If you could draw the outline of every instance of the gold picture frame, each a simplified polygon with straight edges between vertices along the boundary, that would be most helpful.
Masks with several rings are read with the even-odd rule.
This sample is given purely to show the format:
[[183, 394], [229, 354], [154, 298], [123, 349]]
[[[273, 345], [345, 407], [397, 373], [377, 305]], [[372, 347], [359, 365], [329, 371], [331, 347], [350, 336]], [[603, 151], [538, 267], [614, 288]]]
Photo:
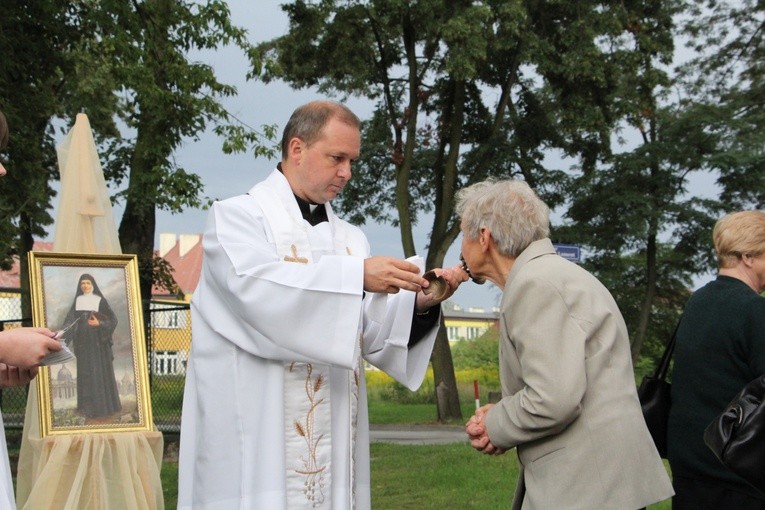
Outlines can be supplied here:
[[153, 430], [143, 318], [139, 285], [137, 257], [133, 255], [107, 255], [42, 252], [30, 252], [28, 256], [33, 324], [38, 327], [46, 327], [60, 334], [62, 341], [77, 356], [65, 362], [41, 367], [36, 377], [41, 436], [98, 432], [128, 432]]

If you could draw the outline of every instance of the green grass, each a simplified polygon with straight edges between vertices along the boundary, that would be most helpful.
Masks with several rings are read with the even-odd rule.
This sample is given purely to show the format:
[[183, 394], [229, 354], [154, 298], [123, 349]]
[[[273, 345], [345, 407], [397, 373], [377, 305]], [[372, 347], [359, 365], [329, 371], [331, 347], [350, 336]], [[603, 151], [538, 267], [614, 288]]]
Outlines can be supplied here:
[[[514, 454], [492, 457], [479, 454], [465, 444], [443, 445], [403, 445], [372, 443], [371, 449], [372, 502], [375, 509], [421, 509], [425, 508], [456, 509], [474, 508], [478, 509], [509, 508], [518, 472], [517, 458]], [[175, 508], [177, 503], [177, 487], [178, 463], [164, 461], [161, 474], [166, 509]]]
[[[518, 473], [517, 455], [513, 452], [500, 456], [485, 456], [474, 451], [466, 444], [436, 445], [402, 445], [374, 443], [371, 448], [372, 504], [375, 510], [398, 509], [504, 509], [509, 507]], [[383, 425], [400, 424], [437, 424], [437, 412], [434, 400], [431, 372], [426, 378], [426, 382], [418, 392], [411, 392], [382, 373], [367, 373], [370, 423]], [[155, 377], [152, 383], [152, 397], [155, 419], [177, 419], [182, 400], [182, 380], [176, 377]], [[463, 418], [451, 421], [449, 425], [463, 425], [474, 411], [472, 379], [479, 379], [482, 403], [486, 403], [488, 391], [499, 389], [494, 372], [458, 371], [457, 379]], [[178, 464], [175, 455], [163, 460], [161, 475], [166, 510], [176, 509], [177, 503]], [[17, 440], [9, 430], [9, 451], [17, 453]], [[649, 507], [650, 510], [668, 510], [672, 507], [668, 501]], [[177, 441], [177, 436], [165, 435], [165, 446]]]
[[180, 416], [180, 410], [182, 407], [184, 380], [183, 376], [153, 376], [151, 386], [151, 396], [153, 415], [156, 420], [167, 420], [178, 421]]
[[421, 509], [425, 508], [442, 509], [506, 509], [510, 506], [518, 473], [518, 464], [516, 455], [488, 456], [477, 453], [468, 444], [432, 445], [403, 445], [376, 443], [371, 445], [372, 506], [376, 509]]
[[178, 465], [177, 461], [169, 461], [165, 460], [162, 464], [162, 468], [160, 474], [164, 498], [165, 508], [167, 510], [174, 510], [177, 506], [178, 471]]
[[[487, 456], [475, 452], [468, 444], [432, 445], [400, 445], [374, 442], [371, 447], [372, 506], [375, 510], [400, 509], [506, 509], [510, 506], [519, 469], [515, 451], [499, 456]], [[437, 412], [435, 403], [422, 402], [425, 398], [414, 398], [411, 394], [405, 397], [415, 401], [404, 403], [381, 397], [385, 390], [381, 388], [385, 380], [373, 382], [368, 407], [371, 424], [437, 424]], [[164, 461], [161, 473], [166, 509], [174, 509], [177, 504], [177, 485], [178, 467], [177, 462]], [[475, 407], [473, 399], [460, 395], [463, 418], [449, 423], [453, 425], [462, 425], [473, 414]], [[649, 510], [671, 510], [671, 503], [667, 501], [649, 507]], [[400, 393], [397, 387], [393, 393]]]
[[[432, 509], [456, 510], [473, 508], [484, 510], [509, 508], [519, 470], [517, 457], [513, 451], [499, 456], [488, 456], [475, 452], [468, 444], [430, 445], [401, 445], [382, 443], [373, 443], [370, 448], [371, 460], [372, 506], [375, 510]], [[166, 509], [175, 509], [177, 501], [177, 483], [178, 467], [177, 462], [164, 461], [161, 473]], [[650, 506], [648, 510], [670, 510], [671, 506], [669, 500]]]
[[[369, 402], [368, 406], [370, 423], [377, 424], [437, 424], [437, 413], [436, 404], [425, 403], [409, 404], [403, 405], [398, 402], [374, 400]], [[475, 409], [474, 402], [466, 403], [461, 399], [461, 407], [463, 418], [449, 423], [462, 425], [471, 417]]]

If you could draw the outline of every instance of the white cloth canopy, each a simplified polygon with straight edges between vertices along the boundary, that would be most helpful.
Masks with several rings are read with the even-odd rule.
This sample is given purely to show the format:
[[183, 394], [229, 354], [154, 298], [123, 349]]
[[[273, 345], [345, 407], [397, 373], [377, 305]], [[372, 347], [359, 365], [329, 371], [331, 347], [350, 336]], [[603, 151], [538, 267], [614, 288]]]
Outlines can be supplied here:
[[[28, 510], [48, 509], [89, 510], [117, 509], [162, 510], [164, 505], [160, 474], [164, 442], [161, 432], [84, 433], [41, 437], [37, 392], [33, 383], [29, 390], [18, 467], [16, 503], [19, 509]], [[70, 253], [122, 254], [106, 186], [89, 122], [86, 114], [78, 114], [74, 126], [58, 148], [61, 179], [61, 198], [56, 218], [54, 251]]]
[[61, 185], [59, 208], [56, 217], [54, 244], [54, 251], [63, 252], [96, 253], [111, 254], [122, 253], [116, 228], [109, 196], [88, 118], [85, 114], [78, 114], [74, 126], [63, 141], [57, 148]]

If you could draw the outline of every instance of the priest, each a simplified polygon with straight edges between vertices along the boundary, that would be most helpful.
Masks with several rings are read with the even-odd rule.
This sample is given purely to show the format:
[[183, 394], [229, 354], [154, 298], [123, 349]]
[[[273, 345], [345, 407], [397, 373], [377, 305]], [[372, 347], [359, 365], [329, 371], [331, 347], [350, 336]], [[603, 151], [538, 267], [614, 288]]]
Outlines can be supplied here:
[[336, 217], [329, 203], [351, 179], [351, 165], [360, 154], [360, 121], [346, 106], [329, 101], [314, 101], [295, 110], [282, 136], [282, 161], [270, 175], [243, 195], [219, 202], [212, 206], [203, 240], [204, 262], [199, 284], [192, 300], [192, 349], [187, 370], [180, 443], [178, 508], [183, 509], [370, 509], [368, 423], [363, 360], [383, 370], [413, 391], [421, 385], [431, 353], [440, 316], [439, 302], [449, 297], [468, 276], [459, 266], [435, 270], [448, 284], [446, 295], [425, 292], [430, 283], [422, 276], [424, 267], [420, 257], [407, 260], [371, 255], [368, 242], [361, 230]]

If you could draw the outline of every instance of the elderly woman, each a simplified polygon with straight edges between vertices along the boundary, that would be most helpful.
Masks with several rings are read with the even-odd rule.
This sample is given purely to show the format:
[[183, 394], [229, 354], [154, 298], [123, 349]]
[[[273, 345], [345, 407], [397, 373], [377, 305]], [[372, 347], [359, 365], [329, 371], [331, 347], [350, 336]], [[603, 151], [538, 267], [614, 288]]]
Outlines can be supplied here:
[[[61, 347], [60, 343], [53, 338], [54, 333], [46, 328], [30, 328], [26, 327], [0, 331], [0, 388], [25, 385], [37, 375], [38, 365], [47, 354], [52, 351], [59, 351]], [[15, 503], [10, 466], [3, 427], [2, 417], [0, 414], [0, 508], [7, 509], [15, 508]], [[7, 144], [9, 136], [8, 126], [5, 115], [0, 111], [0, 152], [4, 149]], [[6, 175], [6, 171], [0, 159], [0, 177]]]
[[747, 383], [765, 373], [765, 299], [760, 295], [765, 289], [765, 211], [744, 211], [726, 215], [717, 222], [713, 231], [713, 240], [718, 259], [718, 277], [693, 293], [686, 306], [676, 337], [675, 357], [672, 378], [672, 404], [668, 426], [668, 456], [673, 474], [673, 482], [676, 493], [673, 503], [673, 509], [695, 509], [735, 510], [765, 509], [765, 495], [725, 468], [703, 442], [703, 431]]
[[637, 509], [672, 496], [671, 483], [644, 422], [637, 395], [626, 326], [615, 301], [607, 289], [589, 272], [557, 255], [549, 237], [549, 209], [523, 180], [486, 181], [459, 191], [457, 205], [463, 235], [462, 252], [469, 273], [476, 278], [486, 278], [502, 289], [499, 356], [502, 399], [498, 404], [481, 407], [465, 426], [473, 447], [483, 453], [498, 454], [516, 446], [521, 466], [513, 509]]

